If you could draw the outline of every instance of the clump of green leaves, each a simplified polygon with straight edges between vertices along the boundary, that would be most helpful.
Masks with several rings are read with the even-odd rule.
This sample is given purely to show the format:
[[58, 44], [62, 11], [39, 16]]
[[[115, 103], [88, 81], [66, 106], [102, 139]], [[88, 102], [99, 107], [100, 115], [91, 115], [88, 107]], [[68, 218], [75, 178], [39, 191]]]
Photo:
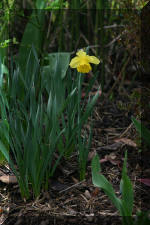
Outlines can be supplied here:
[[94, 185], [103, 189], [105, 193], [109, 198], [119, 212], [121, 217], [122, 217], [122, 224], [125, 225], [146, 225], [150, 224], [150, 220], [148, 216], [148, 213], [138, 212], [136, 218], [134, 219], [132, 215], [133, 207], [133, 200], [134, 200], [132, 183], [131, 182], [127, 174], [127, 153], [126, 151], [125, 158], [122, 173], [122, 180], [121, 178], [120, 186], [121, 198], [117, 197], [113, 188], [111, 184], [101, 173], [101, 168], [98, 155], [95, 156], [92, 161], [92, 180]]
[[[83, 131], [84, 126], [87, 122], [88, 118], [91, 114], [95, 104], [99, 96], [99, 89], [95, 96], [86, 100], [88, 96], [97, 77], [98, 73], [91, 79], [88, 86], [85, 91], [85, 97], [83, 101], [82, 96], [82, 88], [84, 80], [86, 75], [81, 74], [76, 71], [75, 70], [73, 74], [68, 67], [70, 60], [70, 54], [66, 53], [51, 53], [46, 56], [45, 59], [48, 65], [43, 66], [43, 79], [49, 80], [49, 82], [45, 82], [47, 92], [53, 89], [53, 96], [55, 92], [58, 104], [57, 105], [57, 110], [60, 117], [61, 125], [64, 130], [64, 132], [57, 146], [59, 151], [61, 152], [63, 151], [66, 158], [69, 158], [74, 151], [77, 151], [78, 155], [79, 168], [80, 178], [81, 180], [85, 178], [86, 167], [89, 149], [90, 149], [92, 137], [92, 126], [89, 132]], [[65, 102], [65, 95], [73, 92], [74, 94], [70, 97]], [[51, 87], [52, 81], [55, 83], [55, 89]]]
[[[16, 64], [14, 69], [12, 61], [9, 79], [9, 90], [7, 96], [5, 91], [1, 92], [1, 99], [0, 103], [4, 112], [0, 114], [2, 124], [1, 129], [7, 128], [3, 139], [0, 143], [0, 148], [1, 152], [10, 165], [18, 181], [22, 197], [28, 199], [31, 195], [31, 189], [35, 197], [39, 196], [42, 189], [48, 189], [49, 179], [54, 173], [62, 157], [70, 157], [73, 151], [77, 151], [79, 160], [80, 177], [82, 180], [85, 176], [87, 158], [91, 140], [91, 132], [89, 136], [82, 136], [82, 130], [88, 119], [99, 96], [98, 91], [95, 96], [88, 100], [88, 102], [83, 101], [83, 105], [81, 107], [81, 90], [84, 77], [78, 74], [73, 74], [75, 75], [72, 80], [71, 72], [68, 68], [70, 57], [70, 53], [56, 53], [50, 54], [44, 59], [48, 62], [41, 66], [40, 62], [34, 47], [32, 47], [25, 65], [24, 70], [20, 69], [20, 63]], [[95, 76], [91, 81], [89, 86], [86, 91], [87, 97], [95, 80]], [[5, 139], [8, 142], [6, 146]], [[0, 80], [3, 80], [2, 75]], [[54, 156], [57, 152], [57, 157]], [[9, 136], [8, 134], [9, 127]]]
[[[45, 83], [41, 83], [41, 79], [42, 73], [38, 58], [34, 48], [33, 48], [29, 55], [25, 69], [25, 73], [22, 73], [19, 69], [19, 65], [16, 69], [12, 69], [12, 74], [10, 74], [9, 89], [9, 111], [7, 119], [10, 127], [9, 133], [10, 156], [9, 161], [10, 165], [16, 175], [19, 185], [22, 197], [25, 198], [29, 198], [32, 190], [35, 197], [37, 197], [40, 193], [41, 189], [48, 187], [48, 180], [50, 176], [52, 176], [60, 159], [64, 154], [60, 153], [59, 158], [55, 160], [54, 154], [57, 149], [57, 144], [64, 130], [60, 128], [59, 121], [57, 115], [58, 101], [57, 103], [56, 95], [52, 96], [53, 89], [55, 88], [53, 82], [50, 86], [54, 88], [49, 89], [48, 96], [48, 102], [45, 96], [46, 91], [45, 88]], [[5, 153], [5, 148], [2, 152]], [[32, 62], [30, 59], [32, 56]], [[17, 168], [14, 168], [16, 164]]]

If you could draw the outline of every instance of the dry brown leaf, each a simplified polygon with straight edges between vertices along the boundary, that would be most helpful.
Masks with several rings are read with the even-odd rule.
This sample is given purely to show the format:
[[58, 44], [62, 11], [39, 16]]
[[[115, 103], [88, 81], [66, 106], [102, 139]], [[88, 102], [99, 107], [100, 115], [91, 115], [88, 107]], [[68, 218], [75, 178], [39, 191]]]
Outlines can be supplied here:
[[131, 139], [125, 138], [122, 138], [114, 140], [116, 142], [121, 142], [133, 147], [137, 147], [137, 144], [133, 141]]
[[100, 163], [103, 163], [108, 161], [114, 165], [119, 165], [120, 163], [120, 161], [115, 159], [117, 158], [115, 157], [117, 157], [114, 153], [110, 153], [112, 154], [107, 155], [106, 154], [104, 158], [100, 160]]
[[17, 178], [15, 176], [11, 175], [12, 176], [8, 175], [2, 175], [4, 176], [0, 176], [0, 181], [7, 184], [16, 183], [17, 183]]
[[4, 213], [3, 212], [3, 209], [1, 207], [0, 209], [0, 214]]
[[116, 159], [117, 156], [113, 153], [112, 153], [107, 156], [107, 160], [114, 165], [118, 165], [119, 167], [120, 162], [121, 161]]

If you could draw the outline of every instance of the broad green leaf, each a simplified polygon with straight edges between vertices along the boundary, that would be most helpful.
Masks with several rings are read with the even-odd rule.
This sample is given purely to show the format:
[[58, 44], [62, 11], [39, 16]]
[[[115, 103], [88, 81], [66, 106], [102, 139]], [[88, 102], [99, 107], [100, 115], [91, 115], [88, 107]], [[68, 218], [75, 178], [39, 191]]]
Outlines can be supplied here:
[[42, 69], [44, 69], [44, 73], [46, 73], [50, 75], [51, 76], [55, 77], [56, 80], [59, 77], [63, 78], [62, 79], [66, 76], [66, 72], [68, 68], [70, 60], [70, 53], [65, 52], [61, 52], [59, 53], [54, 53], [48, 54], [48, 56], [44, 58], [47, 60], [48, 60], [48, 66], [46, 66]]
[[117, 197], [112, 186], [109, 182], [104, 176], [100, 174], [100, 167], [99, 158], [97, 154], [92, 160], [92, 181], [94, 185], [103, 189], [104, 191], [108, 196], [117, 209], [121, 212], [122, 204], [120, 199], [118, 198]]
[[[45, 23], [45, 12], [42, 10], [33, 10], [33, 11], [26, 26], [21, 43], [18, 56], [17, 59], [20, 65], [21, 71], [23, 72], [25, 71], [25, 67], [28, 57], [31, 47], [34, 46], [36, 50], [38, 55], [40, 54], [42, 49], [42, 45], [44, 34], [43, 28]], [[33, 58], [30, 59], [32, 65], [32, 59], [34, 62], [34, 55]]]
[[2, 73], [7, 74], [9, 73], [8, 69], [3, 63], [2, 65]]

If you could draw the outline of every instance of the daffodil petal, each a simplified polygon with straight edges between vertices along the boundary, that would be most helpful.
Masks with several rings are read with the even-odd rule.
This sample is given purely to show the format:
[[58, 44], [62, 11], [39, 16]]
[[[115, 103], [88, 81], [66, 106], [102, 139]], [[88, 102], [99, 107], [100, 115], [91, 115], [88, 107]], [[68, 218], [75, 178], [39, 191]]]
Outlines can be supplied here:
[[77, 71], [81, 73], [89, 73], [92, 69], [91, 65], [89, 64], [91, 63], [95, 64], [99, 64], [100, 62], [100, 61], [97, 57], [93, 56], [90, 56], [86, 54], [86, 52], [81, 49], [82, 50], [79, 50], [76, 54], [77, 56], [72, 59], [69, 65], [70, 65], [71, 68], [77, 68]]
[[77, 68], [80, 63], [80, 61], [79, 57], [74, 57], [71, 61], [69, 65], [70, 65], [71, 68]]
[[82, 51], [84, 50], [80, 50], [75, 54], [80, 57], [85, 56], [86, 56], [86, 52]]
[[88, 61], [91, 63], [95, 64], [99, 64], [100, 62], [100, 61], [97, 57], [93, 56], [88, 56]]

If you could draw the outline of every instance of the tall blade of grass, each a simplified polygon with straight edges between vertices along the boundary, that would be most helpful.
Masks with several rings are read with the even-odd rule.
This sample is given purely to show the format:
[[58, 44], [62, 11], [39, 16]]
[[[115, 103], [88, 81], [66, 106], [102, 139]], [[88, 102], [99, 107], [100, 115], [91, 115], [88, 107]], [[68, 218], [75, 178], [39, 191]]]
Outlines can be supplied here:
[[9, 161], [9, 127], [7, 115], [7, 110], [9, 110], [8, 99], [7, 101], [5, 90], [4, 92], [4, 87], [3, 83], [4, 79], [3, 75], [4, 75], [3, 65], [1, 61], [1, 56], [0, 59], [0, 163], [3, 163], [5, 160]]
[[4, 156], [9, 163], [10, 158], [9, 160], [9, 154], [8, 150], [2, 142], [0, 139], [0, 151]]
[[[86, 166], [88, 158], [89, 150], [91, 146], [92, 138], [92, 128], [90, 128], [90, 131], [89, 138], [86, 137], [86, 133], [85, 133], [83, 138], [81, 138], [81, 141], [79, 143], [79, 162], [80, 176], [80, 180], [83, 180], [85, 177], [86, 170]], [[82, 135], [81, 132], [80, 135]]]
[[[59, 155], [59, 156], [56, 161], [53, 167], [52, 168], [50, 175], [50, 176], [54, 176], [53, 175], [57, 167], [58, 166], [61, 159], [64, 155], [65, 153], [65, 149], [63, 149]], [[65, 129], [62, 130], [58, 133], [57, 140], [59, 140], [60, 136], [64, 133]]]

